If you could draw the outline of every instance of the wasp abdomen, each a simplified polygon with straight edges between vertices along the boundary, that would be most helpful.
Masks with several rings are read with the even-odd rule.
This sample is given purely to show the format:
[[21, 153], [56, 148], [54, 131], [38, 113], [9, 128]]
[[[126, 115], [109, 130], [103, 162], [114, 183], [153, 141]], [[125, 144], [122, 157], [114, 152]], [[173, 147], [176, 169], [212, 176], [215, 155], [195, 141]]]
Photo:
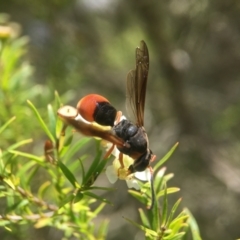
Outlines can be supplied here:
[[100, 95], [96, 94], [89, 94], [81, 99], [78, 103], [77, 105], [77, 109], [80, 115], [86, 120], [90, 122], [94, 121], [101, 125], [106, 126], [113, 126], [117, 114], [117, 110], [111, 105], [107, 99]]

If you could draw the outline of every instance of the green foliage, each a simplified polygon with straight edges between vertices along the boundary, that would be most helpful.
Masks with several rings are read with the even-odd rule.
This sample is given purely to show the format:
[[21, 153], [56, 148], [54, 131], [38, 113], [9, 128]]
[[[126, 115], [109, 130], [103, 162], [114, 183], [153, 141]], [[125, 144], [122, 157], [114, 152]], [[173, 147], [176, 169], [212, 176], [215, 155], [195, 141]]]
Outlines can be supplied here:
[[[113, 189], [95, 185], [95, 181], [105, 169], [107, 162], [103, 159], [99, 140], [94, 140], [96, 144], [94, 156], [77, 156], [80, 149], [90, 142], [90, 138], [79, 138], [75, 141], [73, 131], [69, 129], [57, 118], [56, 113], [61, 104], [59, 96], [56, 92], [54, 104], [49, 104], [46, 109], [40, 109], [31, 102], [44, 101], [45, 96], [38, 97], [39, 91], [43, 87], [31, 85], [29, 81], [32, 77], [33, 69], [23, 57], [27, 50], [27, 41], [26, 37], [18, 38], [12, 38], [9, 30], [9, 35], [0, 34], [1, 42], [0, 71], [1, 75], [0, 98], [1, 102], [0, 123], [0, 135], [1, 139], [0, 158], [0, 203], [1, 207], [0, 226], [11, 233], [19, 236], [15, 226], [32, 225], [36, 228], [42, 228], [47, 226], [62, 230], [62, 239], [68, 239], [72, 237], [79, 239], [106, 239], [108, 220], [104, 220], [96, 228], [94, 221], [107, 203], [111, 203], [96, 191], [112, 191]], [[176, 148], [177, 144], [156, 164], [154, 170], [155, 174], [154, 185], [150, 186], [149, 182], [145, 183], [140, 182], [142, 192], [129, 191], [135, 198], [146, 206], [152, 198], [151, 191], [152, 186], [157, 195], [151, 210], [140, 209], [139, 212], [142, 224], [137, 223], [127, 218], [125, 219], [144, 231], [147, 239], [184, 239], [187, 231], [191, 228], [193, 239], [201, 239], [197, 225], [189, 210], [184, 210], [176, 215], [181, 199], [180, 199], [170, 208], [168, 203], [169, 195], [180, 190], [174, 187], [168, 188], [167, 184], [174, 174], [165, 174], [166, 168], [161, 166], [169, 158]], [[42, 147], [44, 155], [36, 153], [29, 145], [33, 140], [24, 138], [30, 135], [34, 137], [43, 132], [46, 139]], [[90, 158], [91, 165], [87, 167], [84, 166], [84, 161]], [[35, 131], [40, 126], [41, 130]]]
[[[193, 218], [189, 210], [184, 210], [175, 217], [178, 208], [181, 201], [181, 199], [177, 200], [177, 201], [169, 211], [168, 195], [179, 191], [181, 189], [175, 187], [167, 188], [167, 183], [173, 176], [173, 174], [169, 174], [165, 175], [166, 168], [164, 167], [160, 168], [162, 164], [166, 162], [175, 150], [178, 145], [178, 142], [170, 150], [154, 167], [155, 176], [154, 181], [154, 189], [156, 193], [156, 197], [152, 210], [147, 210], [139, 209], [139, 212], [142, 223], [141, 225], [127, 218], [127, 220], [145, 232], [146, 239], [150, 240], [153, 239], [164, 239], [168, 240], [183, 239], [186, 235], [186, 234], [191, 228], [193, 239], [201, 240], [200, 235], [196, 223]], [[129, 192], [137, 199], [141, 202], [146, 204], [152, 196], [146, 193], [130, 190]], [[158, 204], [161, 202], [161, 205]]]
[[[47, 101], [49, 95], [47, 89], [41, 85], [33, 83], [33, 67], [31, 66], [26, 58], [28, 38], [26, 37], [18, 37], [20, 27], [16, 24], [5, 22], [7, 18], [6, 15], [0, 15], [0, 22], [4, 23], [0, 27], [0, 94], [1, 109], [0, 114], [0, 123], [1, 129], [10, 120], [8, 119], [17, 120], [11, 126], [3, 131], [1, 137], [1, 147], [5, 146], [6, 147], [9, 142], [13, 143], [21, 139], [21, 137], [30, 134], [33, 136], [35, 126], [33, 121], [30, 125], [28, 120], [32, 118], [32, 114], [26, 103], [26, 99], [39, 99], [38, 104], [39, 106]], [[40, 113], [44, 115], [44, 110]], [[44, 91], [44, 95], [40, 96]]]

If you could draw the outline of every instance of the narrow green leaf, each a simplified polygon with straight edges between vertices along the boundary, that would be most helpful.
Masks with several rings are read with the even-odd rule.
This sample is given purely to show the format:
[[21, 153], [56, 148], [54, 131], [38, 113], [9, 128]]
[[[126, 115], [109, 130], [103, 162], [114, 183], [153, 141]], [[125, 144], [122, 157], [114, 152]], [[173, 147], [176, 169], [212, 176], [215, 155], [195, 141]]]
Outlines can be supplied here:
[[145, 227], [150, 228], [151, 227], [150, 224], [149, 220], [147, 216], [143, 210], [144, 209], [139, 209], [138, 212], [139, 210], [140, 217], [142, 222], [144, 226]]
[[57, 118], [56, 120], [55, 135], [57, 139], [60, 139], [62, 136], [64, 139], [64, 135], [63, 137], [62, 135], [64, 124], [62, 120], [59, 119], [61, 118]]
[[76, 203], [82, 200], [83, 196], [84, 196], [82, 192], [80, 191], [78, 191], [78, 192], [75, 197], [74, 196], [73, 202]]
[[162, 213], [161, 226], [164, 226], [165, 228], [167, 219], [168, 206], [167, 191], [167, 187], [165, 184], [164, 196], [163, 200]]
[[66, 139], [65, 137], [64, 146], [65, 147], [69, 146], [72, 142], [73, 139], [73, 135], [68, 136]]
[[112, 191], [116, 190], [116, 188], [109, 188], [103, 187], [91, 186], [87, 189], [92, 190], [99, 190]]
[[39, 166], [35, 161], [28, 161], [28, 162], [23, 164], [18, 170], [16, 176], [18, 176], [20, 178], [21, 184], [24, 189], [29, 189], [29, 188], [31, 184], [31, 178], [32, 180], [33, 176], [37, 176], [35, 174]]
[[59, 107], [60, 109], [61, 103], [62, 105], [61, 100], [57, 91], [54, 92], [55, 96], [55, 102], [57, 110]]
[[69, 169], [74, 175], [78, 177], [81, 176], [81, 167], [77, 158], [76, 160], [70, 161], [67, 163], [64, 164], [67, 165]]
[[42, 165], [38, 164], [29, 171], [26, 179], [25, 188], [29, 188], [31, 186], [33, 178], [36, 176], [37, 172], [38, 171], [40, 166]]
[[79, 187], [79, 184], [78, 184], [76, 179], [74, 175], [72, 173], [66, 166], [66, 165], [63, 164], [62, 161], [58, 161], [58, 165], [61, 169], [62, 171], [65, 176], [73, 186], [73, 187], [77, 188], [75, 187]]
[[165, 182], [167, 182], [174, 177], [174, 174], [172, 173], [168, 173], [170, 174], [166, 174], [164, 177]]
[[90, 179], [84, 184], [88, 184], [86, 185], [90, 186], [95, 182], [98, 177], [103, 171], [108, 161], [105, 159], [100, 159], [100, 162], [96, 166], [94, 170], [92, 175], [91, 176], [92, 179]]
[[191, 226], [190, 227], [192, 234], [193, 240], [200, 240], [202, 239], [200, 233], [198, 225], [195, 219], [189, 210], [186, 208], [185, 210], [184, 208], [184, 212], [189, 216], [187, 223]]
[[156, 170], [167, 161], [173, 153], [179, 144], [178, 141], [170, 150], [161, 160], [157, 162], [157, 163], [154, 167], [154, 171], [158, 171]]
[[9, 213], [16, 210], [20, 210], [24, 207], [29, 204], [29, 203], [28, 199], [24, 199], [22, 200], [21, 200], [17, 202], [11, 206], [7, 207], [5, 214]]
[[151, 229], [153, 229], [157, 232], [159, 232], [160, 226], [160, 215], [159, 200], [156, 195], [156, 191], [155, 194], [155, 202], [153, 206], [152, 211], [151, 210], [149, 215], [150, 217]]
[[98, 165], [101, 160], [101, 152], [99, 152], [101, 151], [97, 152], [96, 156], [90, 167], [87, 172], [86, 171], [85, 178], [83, 180], [83, 185], [88, 185], [88, 186], [95, 181], [96, 175], [97, 173], [98, 175], [96, 168], [97, 170]]
[[106, 199], [99, 196], [93, 193], [88, 191], [84, 191], [83, 194], [95, 199], [96, 199], [109, 204], [112, 205], [112, 203]]
[[181, 213], [169, 224], [169, 228], [172, 229], [179, 229], [181, 228], [183, 223], [187, 220], [189, 216], [185, 214], [187, 213], [183, 212]]
[[61, 201], [58, 206], [60, 207], [58, 208], [62, 208], [63, 207], [70, 202], [74, 201], [75, 196], [72, 194], [67, 195], [64, 199], [61, 200]]
[[158, 237], [158, 236], [157, 232], [154, 231], [139, 224], [127, 218], [123, 217], [123, 218], [129, 222], [143, 231], [148, 235], [150, 235], [154, 237]]
[[[181, 188], [171, 187], [173, 188], [168, 188], [167, 190], [167, 194], [170, 194], [175, 193], [181, 190], [179, 189]], [[164, 196], [165, 192], [165, 190], [160, 191], [157, 195], [157, 199], [161, 197], [162, 196]]]
[[2, 151], [0, 148], [0, 175], [3, 175], [4, 174], [4, 170], [5, 166], [2, 156]]
[[49, 129], [51, 133], [54, 137], [55, 139], [56, 137], [56, 129], [55, 131], [56, 125], [56, 114], [53, 109], [51, 104], [48, 104], [47, 108], [48, 110], [49, 125]]
[[8, 186], [14, 190], [16, 189], [16, 187], [14, 183], [11, 178], [4, 178], [3, 180]]
[[44, 161], [45, 161], [43, 157], [39, 157], [31, 154], [18, 151], [14, 150], [13, 150], [8, 151], [12, 154], [16, 154], [14, 155], [25, 157], [34, 161], [43, 166], [44, 166]]
[[176, 234], [172, 237], [164, 237], [164, 240], [181, 240], [182, 238], [186, 233], [185, 232], [181, 232]]
[[0, 222], [0, 226], [10, 225], [8, 224], [12, 223], [8, 220], [6, 220], [0, 219], [1, 221]]
[[55, 143], [55, 139], [51, 132], [48, 128], [44, 121], [35, 107], [31, 102], [32, 101], [27, 100], [28, 105], [29, 105], [35, 114], [42, 128], [52, 142]]
[[166, 226], [167, 228], [171, 222], [176, 211], [182, 199], [181, 198], [177, 200], [177, 201], [172, 208], [167, 221]]
[[141, 194], [140, 192], [133, 190], [128, 190], [128, 192], [140, 202], [144, 204], [145, 205], [147, 205], [148, 201], [146, 195], [145, 194]]
[[155, 192], [158, 193], [163, 189], [163, 185], [162, 187], [163, 183], [164, 176], [166, 169], [166, 167], [164, 167], [160, 169], [155, 175], [154, 180]]
[[106, 239], [107, 231], [108, 233], [108, 228], [109, 220], [103, 220], [100, 224], [99, 229], [97, 235], [98, 239]]
[[44, 182], [41, 186], [40, 186], [38, 190], [38, 194], [39, 198], [43, 199], [44, 197], [44, 195], [47, 190], [50, 185], [51, 187], [51, 182], [49, 181]]
[[79, 161], [81, 169], [82, 171], [81, 178], [81, 182], [82, 186], [85, 178], [85, 170], [81, 159], [79, 157], [78, 161], [79, 159], [78, 163]]
[[93, 211], [95, 212], [93, 212], [95, 216], [99, 216], [98, 215], [106, 205], [106, 203], [102, 203]]
[[38, 229], [41, 228], [45, 227], [51, 224], [52, 224], [52, 219], [50, 218], [43, 218], [39, 219], [34, 225], [34, 228]]
[[26, 163], [23, 163], [25, 164], [21, 166], [17, 172], [17, 177], [18, 175], [21, 179], [23, 176], [26, 177], [26, 173], [28, 173], [32, 167], [36, 164], [34, 161], [30, 161]]
[[4, 124], [0, 129], [0, 135], [8, 126], [9, 125], [17, 118], [15, 116], [13, 117]]
[[78, 141], [72, 146], [71, 147], [65, 155], [64, 158], [66, 162], [72, 158], [79, 149], [83, 147], [85, 144], [91, 140], [91, 138], [83, 137], [85, 138], [83, 138]]
[[21, 146], [32, 142], [32, 139], [25, 139], [27, 140], [23, 140], [18, 142], [14, 144], [9, 147], [8, 148], [6, 152], [5, 150], [2, 154], [2, 158], [3, 157], [7, 154], [9, 154], [7, 153], [11, 150], [13, 150]]

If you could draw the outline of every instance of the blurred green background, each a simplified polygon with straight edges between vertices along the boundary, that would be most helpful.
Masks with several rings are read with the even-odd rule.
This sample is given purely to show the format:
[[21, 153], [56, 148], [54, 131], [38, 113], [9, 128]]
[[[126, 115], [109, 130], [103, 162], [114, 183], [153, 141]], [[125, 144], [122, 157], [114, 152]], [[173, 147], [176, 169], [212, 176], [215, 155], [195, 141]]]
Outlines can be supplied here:
[[[106, 96], [116, 108], [125, 112], [125, 84], [126, 74], [135, 65], [135, 48], [143, 38], [148, 45], [150, 56], [150, 69], [145, 112], [145, 127], [149, 135], [151, 148], [159, 160], [178, 140], [180, 144], [172, 159], [167, 163], [168, 172], [174, 172], [175, 176], [170, 184], [181, 188], [181, 192], [172, 197], [174, 201], [181, 196], [183, 197], [182, 207], [186, 206], [191, 210], [199, 224], [203, 239], [231, 240], [240, 237], [240, 169], [239, 165], [240, 147], [240, 20], [240, 2], [231, 0], [171, 0], [167, 1], [127, 0], [77, 0], [0, 0], [0, 12], [8, 13], [13, 21], [19, 23], [22, 28], [22, 34], [30, 37], [29, 58], [35, 69], [34, 83], [46, 85], [52, 93], [56, 90], [62, 95], [68, 96], [66, 104], [75, 105], [80, 98], [89, 93], [96, 93]], [[135, 200], [128, 195], [125, 181], [116, 183], [118, 190], [105, 197], [113, 201], [114, 206], [107, 206], [101, 218], [110, 218], [110, 227], [108, 239], [139, 239], [137, 230], [127, 223], [121, 216], [134, 217], [137, 213]], [[32, 232], [26, 239], [59, 239], [59, 232], [46, 228]], [[104, 176], [100, 180], [104, 186], [110, 185]]]

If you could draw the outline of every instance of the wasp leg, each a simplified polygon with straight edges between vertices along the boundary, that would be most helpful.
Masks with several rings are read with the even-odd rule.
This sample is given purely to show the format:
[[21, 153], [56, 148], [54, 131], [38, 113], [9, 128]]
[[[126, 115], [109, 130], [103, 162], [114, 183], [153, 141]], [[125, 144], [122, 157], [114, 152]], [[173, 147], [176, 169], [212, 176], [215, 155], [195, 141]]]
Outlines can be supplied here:
[[119, 156], [118, 161], [119, 159], [120, 167], [118, 169], [118, 178], [122, 180], [126, 180], [128, 175], [128, 171], [129, 170], [125, 169], [123, 161], [123, 153], [120, 153]]
[[112, 144], [112, 145], [109, 149], [104, 156], [103, 160], [104, 159], [107, 159], [109, 157], [113, 150], [115, 146], [115, 144]]
[[115, 121], [115, 125], [119, 123], [122, 116], [122, 112], [120, 111], [118, 111], [116, 117]]
[[120, 168], [124, 169], [123, 157], [123, 153], [120, 152], [119, 155], [119, 160], [121, 167]]
[[[155, 156], [154, 154], [150, 160], [150, 162], [154, 162], [156, 158], [156, 154]], [[152, 169], [150, 170], [153, 174], [153, 169], [150, 167], [148, 167]]]

